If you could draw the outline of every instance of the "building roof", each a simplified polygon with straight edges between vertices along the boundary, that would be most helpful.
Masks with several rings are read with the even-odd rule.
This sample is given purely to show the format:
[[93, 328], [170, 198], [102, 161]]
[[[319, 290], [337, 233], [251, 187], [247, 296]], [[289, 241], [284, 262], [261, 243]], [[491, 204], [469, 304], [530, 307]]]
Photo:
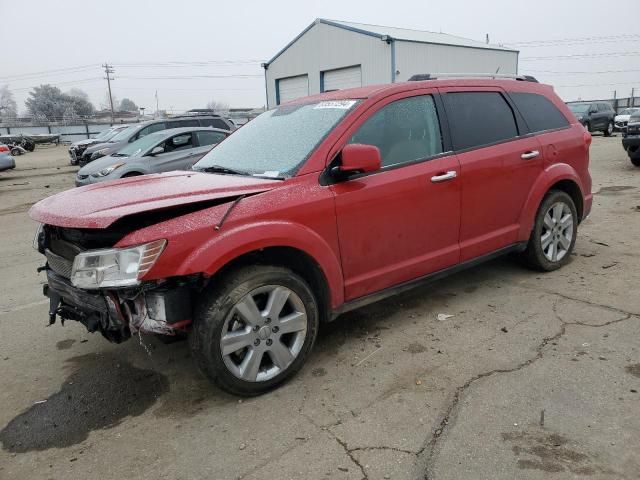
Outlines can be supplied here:
[[509, 52], [518, 53], [518, 50], [516, 50], [493, 44], [488, 44], [483, 42], [443, 33], [368, 24], [318, 18], [307, 27], [265, 64], [268, 65], [274, 61], [309, 30], [315, 25], [320, 23], [362, 34], [372, 36], [379, 38], [388, 37], [395, 40], [431, 44], [437, 44], [463, 47], [505, 51]]

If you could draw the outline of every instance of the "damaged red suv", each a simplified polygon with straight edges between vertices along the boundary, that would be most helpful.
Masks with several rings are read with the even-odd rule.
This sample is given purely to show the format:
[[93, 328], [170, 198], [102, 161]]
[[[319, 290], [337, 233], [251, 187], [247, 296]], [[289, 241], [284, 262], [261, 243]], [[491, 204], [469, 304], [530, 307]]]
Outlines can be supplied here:
[[341, 313], [508, 252], [518, 252], [530, 266], [545, 271], [557, 269], [568, 261], [576, 239], [578, 225], [589, 213], [592, 202], [588, 149], [592, 139], [551, 88], [528, 77], [508, 79], [432, 79], [338, 91], [300, 99], [266, 112], [230, 136], [199, 161], [191, 171], [147, 175], [73, 189], [42, 200], [29, 211], [32, 218], [41, 223], [35, 240], [38, 250], [45, 255], [50, 322], [60, 319], [78, 321], [113, 342], [122, 342], [138, 332], [171, 335], [187, 333], [199, 368], [222, 389], [240, 395], [256, 395], [276, 387], [300, 369], [310, 354], [320, 323], [333, 320]]

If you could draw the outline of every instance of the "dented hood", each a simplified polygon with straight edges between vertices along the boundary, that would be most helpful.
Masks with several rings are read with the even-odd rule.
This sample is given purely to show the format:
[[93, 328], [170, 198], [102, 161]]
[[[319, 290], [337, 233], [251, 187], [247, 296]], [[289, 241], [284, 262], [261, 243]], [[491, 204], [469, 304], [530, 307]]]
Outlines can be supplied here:
[[282, 184], [282, 180], [273, 180], [244, 176], [210, 174], [194, 172], [170, 172], [158, 174], [133, 177], [110, 182], [100, 183], [65, 191], [42, 200], [34, 205], [29, 212], [31, 218], [39, 222], [63, 227], [80, 228], [106, 228], [117, 220], [123, 217], [148, 211], [155, 211], [167, 208], [215, 200], [233, 199], [241, 195], [260, 193], [277, 187]]

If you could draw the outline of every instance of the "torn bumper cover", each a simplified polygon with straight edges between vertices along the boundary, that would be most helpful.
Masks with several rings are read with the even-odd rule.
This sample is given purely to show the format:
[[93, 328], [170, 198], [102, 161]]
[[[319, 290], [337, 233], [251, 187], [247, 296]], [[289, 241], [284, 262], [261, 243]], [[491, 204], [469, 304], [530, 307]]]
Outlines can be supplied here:
[[137, 332], [173, 335], [191, 323], [191, 313], [190, 290], [185, 286], [178, 286], [173, 288], [159, 287], [148, 289], [83, 290], [72, 285], [68, 279], [47, 268], [47, 277], [48, 283], [43, 286], [43, 293], [50, 299], [49, 314], [49, 324], [55, 323], [56, 317], [60, 317], [62, 321], [73, 320], [80, 322], [92, 333], [98, 331], [108, 340], [115, 343], [121, 343]]

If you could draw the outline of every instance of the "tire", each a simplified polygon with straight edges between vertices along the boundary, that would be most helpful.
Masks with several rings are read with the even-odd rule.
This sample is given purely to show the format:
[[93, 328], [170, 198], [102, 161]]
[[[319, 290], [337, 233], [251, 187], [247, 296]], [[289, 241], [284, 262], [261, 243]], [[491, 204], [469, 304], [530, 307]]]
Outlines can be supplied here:
[[[532, 232], [523, 256], [525, 262], [529, 267], [539, 271], [553, 271], [565, 265], [570, 259], [576, 240], [578, 219], [576, 207], [570, 196], [563, 191], [551, 190], [544, 198], [539, 207]], [[571, 214], [571, 223], [565, 227], [558, 226], [558, 219], [565, 220], [567, 214]], [[555, 209], [558, 205], [562, 205], [562, 211]], [[550, 230], [550, 225], [559, 230]], [[546, 237], [547, 233], [552, 238]], [[547, 246], [543, 245], [546, 240]]]
[[[317, 335], [319, 320], [318, 302], [308, 285], [303, 279], [288, 269], [275, 266], [253, 265], [232, 271], [206, 289], [195, 309], [193, 328], [189, 336], [191, 350], [199, 369], [214, 383], [224, 391], [241, 396], [254, 396], [268, 392], [292, 377], [303, 366], [311, 351]], [[268, 314], [269, 301], [286, 296], [283, 306]], [[229, 343], [225, 354], [222, 345], [222, 338], [235, 339], [234, 343]], [[282, 322], [283, 318], [298, 319], [291, 323]], [[283, 333], [285, 329], [292, 332]], [[258, 306], [253, 309], [247, 306]]]
[[14, 156], [18, 156], [22, 154], [21, 150], [17, 148], [12, 148], [11, 151], [11, 155]]
[[640, 167], [640, 156], [635, 157], [635, 158], [630, 156], [630, 160], [633, 165], [637, 167]]
[[125, 174], [120, 178], [122, 178], [133, 177], [143, 175], [142, 173], [138, 172], [129, 172]]
[[607, 125], [607, 127], [603, 132], [604, 136], [608, 137], [612, 136], [614, 128], [614, 126], [613, 122], [610, 121]]

